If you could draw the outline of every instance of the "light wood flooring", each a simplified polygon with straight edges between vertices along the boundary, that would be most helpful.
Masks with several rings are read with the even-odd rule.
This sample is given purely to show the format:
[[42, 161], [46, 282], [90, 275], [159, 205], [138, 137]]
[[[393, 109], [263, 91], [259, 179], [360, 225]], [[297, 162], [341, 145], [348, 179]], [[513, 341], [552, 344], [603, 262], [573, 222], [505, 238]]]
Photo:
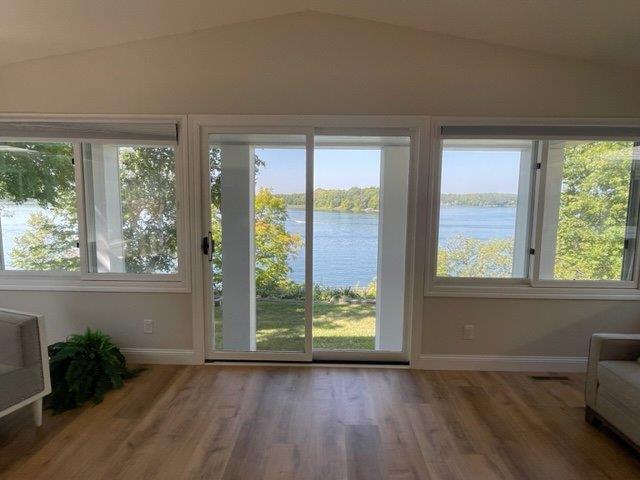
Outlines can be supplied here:
[[640, 461], [637, 455], [610, 433], [587, 425], [583, 419], [583, 375], [571, 375], [563, 381], [535, 381], [524, 373], [438, 372], [377, 368], [208, 366], [153, 366], [120, 390], [109, 393], [104, 403], [53, 416], [47, 412], [40, 430], [32, 426], [29, 408], [0, 419], [0, 479], [244, 479], [251, 480], [268, 479], [490, 479], [640, 479]]

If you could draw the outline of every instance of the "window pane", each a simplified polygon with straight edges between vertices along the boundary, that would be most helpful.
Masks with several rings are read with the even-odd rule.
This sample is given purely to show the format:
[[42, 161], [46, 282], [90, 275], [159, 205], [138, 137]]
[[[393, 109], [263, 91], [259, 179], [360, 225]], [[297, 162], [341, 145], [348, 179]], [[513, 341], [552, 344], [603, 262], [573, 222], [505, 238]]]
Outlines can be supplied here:
[[178, 272], [176, 178], [174, 148], [169, 146], [148, 146], [93, 144], [83, 144], [83, 152], [87, 223], [87, 237], [89, 249], [89, 272], [104, 273], [170, 274]]
[[301, 352], [305, 350], [305, 225], [306, 167], [306, 137], [302, 135], [242, 134], [217, 134], [209, 136], [209, 154], [211, 197], [211, 232], [216, 246], [212, 255], [211, 269], [213, 289], [214, 349], [227, 351], [276, 351]]
[[0, 142], [0, 222], [2, 246], [2, 267], [7, 270], [54, 271], [79, 271], [79, 255], [74, 167], [72, 162], [73, 148], [71, 143], [13, 142]]
[[437, 273], [439, 277], [511, 278], [524, 278], [527, 274], [532, 175], [535, 146], [533, 141], [519, 140], [443, 140], [442, 156], [441, 197], [438, 239]]
[[634, 142], [622, 141], [567, 141], [550, 141], [547, 165], [545, 193], [545, 208], [542, 233], [542, 248], [540, 262], [540, 277], [544, 279], [573, 280], [632, 280], [637, 222], [637, 167], [639, 148]]

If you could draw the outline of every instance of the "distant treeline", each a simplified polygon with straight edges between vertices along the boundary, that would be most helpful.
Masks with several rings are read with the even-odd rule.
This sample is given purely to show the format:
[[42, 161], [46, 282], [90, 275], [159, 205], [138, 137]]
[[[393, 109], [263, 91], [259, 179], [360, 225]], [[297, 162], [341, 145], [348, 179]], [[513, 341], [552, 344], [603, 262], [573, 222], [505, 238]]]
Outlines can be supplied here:
[[[315, 189], [314, 194], [314, 205], [317, 210], [357, 211], [377, 211], [379, 207], [379, 189], [375, 187], [368, 187], [362, 188], [354, 187], [347, 190], [333, 189]], [[516, 207], [517, 198], [516, 194], [500, 193], [479, 193], [457, 194], [448, 193], [441, 195], [441, 205], [446, 206], [472, 206], [495, 207]], [[287, 205], [291, 207], [303, 207], [305, 203], [304, 193], [292, 193], [290, 194], [280, 194], [276, 196], [284, 199]]]
[[474, 193], [460, 194], [446, 193], [441, 195], [441, 205], [446, 206], [472, 206], [495, 207], [515, 207], [517, 203], [517, 195], [508, 193]]
[[[376, 187], [368, 187], [362, 188], [354, 187], [347, 190], [333, 189], [323, 189], [319, 188], [314, 191], [314, 205], [315, 209], [320, 210], [354, 211], [377, 211], [379, 206], [379, 189]], [[294, 193], [290, 194], [283, 194], [277, 195], [283, 198], [288, 206], [304, 206], [305, 200], [303, 193]]]

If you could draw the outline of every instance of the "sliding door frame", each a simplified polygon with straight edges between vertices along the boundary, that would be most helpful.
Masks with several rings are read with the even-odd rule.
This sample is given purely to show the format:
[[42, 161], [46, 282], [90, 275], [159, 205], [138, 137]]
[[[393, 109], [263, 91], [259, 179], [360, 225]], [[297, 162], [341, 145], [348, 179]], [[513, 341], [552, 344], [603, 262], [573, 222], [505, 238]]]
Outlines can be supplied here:
[[[428, 132], [428, 122], [424, 116], [311, 116], [285, 115], [281, 116], [263, 115], [189, 115], [191, 182], [195, 198], [192, 222], [192, 246], [199, 254], [194, 256], [194, 286], [193, 290], [194, 348], [201, 351], [203, 360], [225, 360], [307, 362], [313, 360], [407, 362], [419, 352], [417, 336], [420, 332], [424, 273], [422, 256], [424, 250], [418, 229], [425, 223], [418, 213], [421, 202], [417, 194], [419, 183], [423, 183], [426, 170], [420, 167], [426, 149], [420, 147]], [[200, 240], [210, 228], [208, 154], [208, 138], [210, 133], [307, 134], [305, 237], [305, 284], [313, 286], [313, 166], [314, 136], [330, 131], [355, 136], [410, 136], [410, 157], [407, 208], [407, 226], [405, 252], [405, 277], [403, 350], [399, 352], [380, 351], [312, 350], [313, 288], [306, 288], [305, 307], [305, 352], [269, 352], [265, 351], [237, 352], [217, 351], [213, 349], [211, 330], [212, 319], [210, 264], [200, 250]], [[198, 339], [199, 331], [204, 337]]]
[[210, 273], [211, 265], [206, 255], [201, 255], [203, 267], [202, 283], [204, 295], [205, 358], [211, 360], [241, 360], [307, 362], [312, 360], [313, 280], [312, 273], [313, 249], [312, 245], [313, 233], [313, 129], [295, 126], [239, 126], [235, 127], [206, 125], [199, 128], [200, 138], [199, 158], [201, 177], [201, 205], [203, 233], [201, 237], [211, 230], [210, 190], [210, 177], [208, 152], [210, 135], [214, 134], [297, 135], [305, 137], [305, 290], [305, 316], [304, 351], [234, 351], [216, 350], [214, 345], [215, 329], [212, 321], [215, 307], [213, 303], [211, 274]]

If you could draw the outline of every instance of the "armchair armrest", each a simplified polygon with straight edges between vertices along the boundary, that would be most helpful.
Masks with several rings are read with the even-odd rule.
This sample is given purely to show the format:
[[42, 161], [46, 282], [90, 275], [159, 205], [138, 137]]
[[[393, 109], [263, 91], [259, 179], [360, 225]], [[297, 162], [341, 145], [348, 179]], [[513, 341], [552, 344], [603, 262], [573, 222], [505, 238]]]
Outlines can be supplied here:
[[598, 333], [592, 335], [590, 343], [587, 371], [585, 394], [586, 404], [592, 408], [595, 406], [595, 402], [598, 384], [597, 372], [598, 362], [605, 360], [622, 360], [633, 361], [640, 357], [640, 334], [614, 334]]

